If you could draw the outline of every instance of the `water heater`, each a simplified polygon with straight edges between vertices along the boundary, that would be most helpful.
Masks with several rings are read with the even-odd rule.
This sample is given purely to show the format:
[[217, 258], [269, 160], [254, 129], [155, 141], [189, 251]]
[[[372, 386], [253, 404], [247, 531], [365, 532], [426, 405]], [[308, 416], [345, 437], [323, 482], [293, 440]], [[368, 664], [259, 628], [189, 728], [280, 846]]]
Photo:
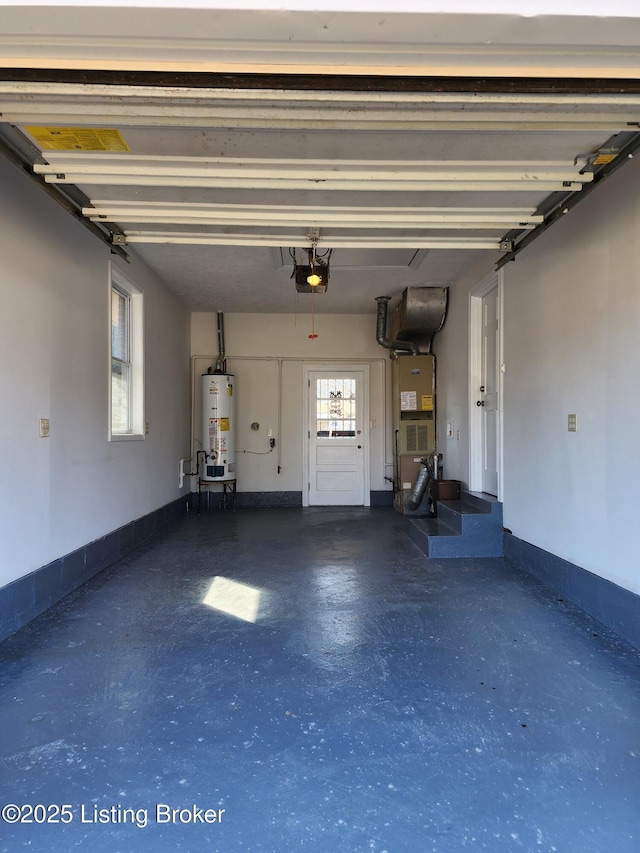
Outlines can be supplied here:
[[200, 480], [210, 482], [236, 480], [235, 468], [234, 375], [214, 373], [202, 375], [202, 448], [205, 456], [200, 456]]

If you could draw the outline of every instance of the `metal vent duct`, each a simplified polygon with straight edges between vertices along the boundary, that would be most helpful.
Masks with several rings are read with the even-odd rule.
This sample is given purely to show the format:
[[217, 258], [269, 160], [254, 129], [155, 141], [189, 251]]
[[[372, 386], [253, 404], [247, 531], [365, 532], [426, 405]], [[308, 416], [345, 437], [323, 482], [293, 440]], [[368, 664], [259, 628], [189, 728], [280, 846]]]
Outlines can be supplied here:
[[391, 337], [398, 341], [406, 341], [416, 344], [422, 354], [430, 354], [433, 337], [443, 326], [446, 318], [448, 299], [448, 287], [427, 287], [411, 286], [404, 289], [399, 305], [392, 316]]

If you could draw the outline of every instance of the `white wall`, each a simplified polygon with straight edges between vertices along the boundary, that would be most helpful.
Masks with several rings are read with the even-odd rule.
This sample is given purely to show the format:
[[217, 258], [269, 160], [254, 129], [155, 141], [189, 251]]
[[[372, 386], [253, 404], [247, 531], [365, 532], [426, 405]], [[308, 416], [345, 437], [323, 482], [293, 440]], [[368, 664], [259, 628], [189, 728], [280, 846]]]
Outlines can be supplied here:
[[[370, 419], [377, 424], [370, 432], [370, 490], [388, 490], [392, 486], [383, 478], [392, 474], [390, 423], [385, 420], [385, 398], [390, 380], [390, 363], [388, 351], [378, 346], [375, 339], [376, 315], [315, 315], [316, 339], [310, 341], [311, 319], [309, 312], [295, 315], [228, 314], [224, 316], [227, 369], [236, 376], [236, 445], [239, 450], [263, 451], [268, 449], [267, 429], [272, 428], [276, 442], [275, 452], [263, 455], [237, 453], [237, 491], [301, 491], [303, 475], [303, 431], [305, 420], [303, 401], [303, 368], [304, 364], [365, 363], [370, 364]], [[195, 375], [199, 377], [215, 360], [217, 353], [217, 318], [215, 313], [197, 313], [192, 315], [192, 351]], [[279, 374], [281, 370], [281, 427], [278, 431]], [[310, 305], [300, 296], [301, 312], [310, 311]], [[199, 412], [198, 382], [196, 382], [196, 412]], [[253, 421], [260, 423], [259, 431], [250, 430]], [[196, 437], [200, 437], [199, 420], [196, 414]]]
[[[640, 286], [640, 162], [633, 159], [505, 269], [505, 524], [519, 537], [640, 594], [640, 553], [637, 546], [638, 508], [636, 490], [640, 481], [640, 393]], [[567, 432], [567, 414], [578, 414], [578, 433]]]
[[[635, 490], [640, 480], [640, 394], [640, 240], [640, 162], [634, 159], [599, 187], [577, 207], [504, 267], [504, 479], [503, 496], [505, 526], [521, 539], [640, 594], [640, 555], [636, 540], [639, 515]], [[468, 404], [468, 361], [469, 292], [490, 268], [480, 268], [451, 288], [449, 318], [434, 347], [438, 356], [440, 449], [444, 452], [445, 475], [469, 483]], [[461, 431], [461, 441], [444, 438], [447, 421], [453, 419]], [[571, 412], [578, 415], [578, 433], [568, 433], [567, 418]]]
[[[177, 460], [188, 453], [189, 369], [188, 314], [141, 262], [118, 261], [126, 276], [144, 291], [146, 370], [146, 417], [151, 431], [144, 441], [108, 442], [109, 334], [108, 315], [110, 250], [8, 163], [0, 159], [0, 287], [3, 301], [0, 313], [0, 452], [3, 458], [0, 485], [0, 582], [1, 586], [179, 497]], [[50, 418], [51, 438], [39, 438], [39, 418]]]

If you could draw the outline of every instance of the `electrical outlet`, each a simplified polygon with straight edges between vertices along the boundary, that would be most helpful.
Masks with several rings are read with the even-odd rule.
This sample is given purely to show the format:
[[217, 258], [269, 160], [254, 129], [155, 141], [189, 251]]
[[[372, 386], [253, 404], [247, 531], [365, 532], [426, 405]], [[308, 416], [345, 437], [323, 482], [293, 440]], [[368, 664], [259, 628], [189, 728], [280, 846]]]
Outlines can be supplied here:
[[45, 438], [50, 437], [50, 422], [48, 418], [40, 418], [39, 423], [39, 433], [40, 437]]
[[573, 432], [577, 432], [577, 414], [568, 414], [568, 431]]
[[273, 435], [273, 431], [270, 427], [267, 431], [267, 437], [271, 438]]

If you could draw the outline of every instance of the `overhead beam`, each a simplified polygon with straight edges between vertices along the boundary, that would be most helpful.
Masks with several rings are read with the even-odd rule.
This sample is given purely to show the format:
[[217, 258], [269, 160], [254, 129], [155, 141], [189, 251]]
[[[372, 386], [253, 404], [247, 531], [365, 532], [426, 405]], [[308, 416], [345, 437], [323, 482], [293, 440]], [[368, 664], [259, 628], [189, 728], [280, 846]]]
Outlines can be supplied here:
[[319, 89], [310, 90], [250, 87], [245, 89], [221, 87], [214, 88], [93, 84], [27, 83], [3, 80], [0, 84], [0, 118], [15, 124], [51, 124], [53, 115], [58, 126], [174, 127], [179, 126], [283, 129], [301, 126], [317, 129], [438, 130], [493, 130], [614, 131], [640, 123], [640, 92], [623, 86], [616, 91], [600, 92], [555, 91], [546, 93], [514, 91], [509, 93], [477, 89], [471, 98], [466, 91], [371, 91]]
[[121, 154], [95, 153], [87, 155], [44, 152], [51, 163], [34, 163], [34, 173], [44, 176], [46, 183], [121, 186], [270, 189], [336, 191], [517, 191], [529, 189], [538, 193], [542, 191], [578, 190], [593, 177], [591, 171], [582, 172], [579, 165], [539, 163], [495, 163], [491, 161], [331, 161], [260, 158], [151, 157]]
[[[302, 233], [258, 234], [241, 234], [190, 232], [161, 232], [132, 230], [126, 232], [126, 243], [240, 246], [264, 246], [268, 247], [301, 246], [310, 240]], [[328, 233], [322, 235], [321, 248], [361, 248], [384, 249], [390, 248], [423, 249], [454, 249], [475, 250], [480, 249], [499, 250], [499, 241], [495, 239], [461, 237], [457, 238], [417, 237], [392, 237], [385, 235], [370, 237], [360, 234], [349, 237]]]
[[264, 69], [253, 72], [237, 71], [211, 72], [206, 71], [118, 69], [62, 68], [51, 65], [30, 66], [3, 62], [0, 79], [9, 82], [36, 84], [99, 85], [186, 89], [287, 90], [302, 92], [322, 91], [347, 92], [467, 93], [539, 94], [544, 95], [640, 95], [640, 79], [637, 66], [617, 75], [597, 73], [585, 76], [570, 73], [554, 74], [549, 71], [533, 74], [509, 75], [469, 74], [459, 66], [456, 74], [408, 74], [398, 67], [393, 75], [359, 73], [343, 68], [341, 74], [328, 65], [311, 74], [302, 72], [294, 73], [290, 67], [283, 73], [265, 73]]
[[168, 223], [184, 225], [220, 225], [244, 227], [285, 226], [297, 227], [301, 222], [309, 223], [309, 227], [355, 228], [430, 229], [502, 230], [512, 228], [533, 228], [545, 218], [528, 210], [508, 209], [438, 209], [434, 210], [406, 207], [383, 208], [379, 207], [315, 207], [296, 205], [278, 207], [271, 205], [224, 205], [152, 203], [146, 204], [131, 202], [92, 202], [92, 206], [83, 208], [82, 213], [93, 222], [116, 221], [120, 223]]
[[59, 175], [45, 175], [45, 181], [50, 184], [87, 184], [97, 186], [120, 186], [243, 189], [257, 190], [262, 189], [337, 191], [390, 191], [413, 192], [439, 191], [456, 192], [506, 192], [529, 191], [537, 193], [565, 190], [578, 191], [583, 187], [582, 181], [549, 181], [505, 180], [501, 181], [463, 180], [390, 180], [386, 181], [378, 180], [315, 179], [249, 178], [208, 178], [169, 176], [93, 175], [70, 172]]

